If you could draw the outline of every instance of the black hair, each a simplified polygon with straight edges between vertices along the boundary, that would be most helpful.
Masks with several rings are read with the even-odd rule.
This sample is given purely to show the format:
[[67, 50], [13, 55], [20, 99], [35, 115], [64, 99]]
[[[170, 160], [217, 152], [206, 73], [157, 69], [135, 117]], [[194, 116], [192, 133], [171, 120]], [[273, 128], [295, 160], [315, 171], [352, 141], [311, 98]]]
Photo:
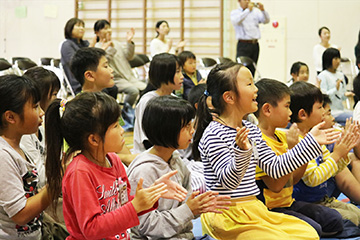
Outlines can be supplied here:
[[72, 18], [68, 20], [65, 26], [64, 30], [64, 34], [66, 39], [70, 39], [74, 38], [72, 37], [72, 33], [73, 29], [76, 24], [81, 23], [84, 27], [85, 25], [84, 21], [78, 18]]
[[191, 104], [196, 111], [195, 104], [198, 103], [201, 97], [202, 96], [203, 96], [205, 91], [207, 87], [206, 83], [201, 83], [203, 84], [199, 84], [191, 88], [191, 89], [188, 95], [188, 100]]
[[35, 84], [38, 88], [40, 92], [41, 97], [40, 102], [40, 104], [44, 111], [45, 111], [44, 106], [45, 104], [53, 93], [60, 90], [60, 83], [59, 79], [55, 73], [40, 66], [36, 66], [27, 70], [24, 75], [25, 76], [29, 77]]
[[321, 36], [321, 33], [323, 29], [325, 29], [329, 31], [330, 32], [329, 28], [328, 28], [325, 26], [321, 27], [318, 31], [318, 35]]
[[258, 88], [257, 97], [256, 101], [258, 102], [258, 110], [254, 113], [256, 117], [259, 117], [262, 106], [266, 103], [268, 103], [274, 107], [277, 107], [279, 101], [280, 101], [286, 96], [290, 96], [291, 92], [288, 86], [282, 82], [278, 81], [279, 80], [267, 79], [261, 79], [261, 80], [255, 83], [256, 87]]
[[149, 79], [151, 83], [156, 89], [160, 87], [162, 83], [163, 84], [174, 83], [174, 77], [176, 72], [177, 66], [180, 66], [179, 62], [178, 57], [172, 54], [166, 53], [161, 53], [156, 55], [155, 55], [150, 63], [149, 70]]
[[[105, 93], [101, 92], [85, 92], [78, 95], [72, 100], [66, 103], [61, 117], [59, 111], [61, 100], [57, 99], [50, 104], [45, 115], [45, 136], [47, 149], [46, 154], [46, 175], [49, 186], [49, 191], [52, 202], [56, 210], [56, 203], [61, 191], [61, 183], [64, 172], [64, 167], [70, 158], [75, 152], [83, 150], [88, 147], [87, 137], [91, 134], [97, 134], [104, 140], [106, 132], [110, 125], [118, 121], [120, 114], [120, 107], [114, 99]], [[61, 152], [64, 142], [64, 138], [69, 147], [61, 161]]]
[[196, 60], [196, 56], [190, 51], [182, 51], [178, 56], [181, 68], [182, 67], [183, 67], [187, 59], [192, 59]]
[[24, 105], [30, 100], [34, 104], [40, 101], [40, 94], [39, 90], [35, 84], [31, 80], [25, 76], [19, 76], [12, 74], [8, 75], [0, 76], [0, 115], [1, 119], [0, 124], [0, 129], [3, 129], [7, 127], [7, 123], [4, 120], [3, 116], [6, 111], [11, 111], [19, 115], [21, 120], [24, 121]]
[[306, 63], [300, 62], [302, 61], [298, 61], [294, 63], [293, 64], [290, 70], [290, 74], [294, 74], [298, 75], [300, 70], [301, 66], [305, 66], [309, 69]]
[[353, 80], [353, 91], [356, 97], [358, 97], [360, 100], [360, 72]]
[[325, 107], [328, 103], [330, 105], [332, 102], [329, 96], [330, 95], [324, 94], [323, 95], [323, 107]]
[[70, 66], [72, 72], [75, 78], [79, 81], [82, 86], [84, 85], [85, 78], [84, 73], [89, 70], [94, 71], [96, 71], [99, 64], [101, 58], [106, 56], [106, 52], [103, 49], [99, 48], [91, 47], [88, 47], [84, 48], [79, 48], [71, 59]]
[[157, 32], [156, 38], [155, 36], [156, 39], [159, 35], [158, 31], [156, 29], [160, 27], [161, 24], [165, 22], [168, 26], [169, 27], [170, 27], [167, 21], [165, 20], [160, 20], [156, 23], [155, 27], [155, 31]]
[[323, 95], [319, 88], [318, 88], [314, 85], [310, 83], [302, 81], [297, 81], [299, 82], [296, 82], [290, 86], [291, 94], [291, 101], [290, 108], [292, 112], [291, 118], [291, 122], [300, 122], [300, 119], [298, 118], [298, 114], [301, 109], [305, 109], [304, 110], [309, 116], [312, 112], [313, 108], [313, 106], [316, 102], [323, 103]]
[[[109, 21], [108, 21], [104, 19], [100, 19], [102, 20], [97, 20], [94, 25], [94, 31], [95, 33], [106, 27], [107, 25], [110, 26], [111, 26]], [[98, 42], [99, 41], [99, 37], [98, 36], [96, 41]]]
[[178, 144], [179, 134], [182, 128], [186, 126], [195, 116], [195, 112], [193, 108], [189, 102], [183, 99], [178, 98], [170, 95], [165, 95], [167, 96], [162, 96], [151, 99], [147, 105], [144, 112], [142, 122], [142, 126], [146, 136], [153, 145], [178, 149]]
[[322, 56], [323, 71], [324, 70], [328, 70], [326, 69], [332, 68], [332, 60], [335, 58], [341, 58], [339, 49], [334, 48], [329, 48], [325, 50]]
[[[212, 69], [208, 75], [207, 82], [207, 95], [204, 94], [200, 99], [198, 105], [198, 109], [196, 113], [195, 129], [196, 129], [193, 141], [192, 152], [193, 152], [193, 156], [196, 161], [200, 161], [200, 154], [198, 148], [199, 143], [203, 133], [205, 129], [209, 124], [212, 120], [212, 113], [219, 115], [221, 115], [225, 109], [226, 104], [223, 98], [223, 93], [227, 91], [233, 91], [238, 97], [237, 80], [237, 75], [241, 67], [244, 67], [241, 64], [232, 62], [227, 62], [218, 64]], [[211, 110], [207, 107], [206, 99], [210, 95], [212, 104], [215, 108]]]

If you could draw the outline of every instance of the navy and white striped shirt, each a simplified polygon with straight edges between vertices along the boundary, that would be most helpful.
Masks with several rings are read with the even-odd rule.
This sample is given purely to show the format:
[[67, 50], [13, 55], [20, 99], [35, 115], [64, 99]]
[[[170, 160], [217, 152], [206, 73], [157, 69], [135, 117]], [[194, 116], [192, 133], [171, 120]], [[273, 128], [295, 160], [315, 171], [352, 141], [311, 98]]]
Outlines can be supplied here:
[[255, 170], [257, 164], [268, 175], [276, 179], [288, 174], [304, 164], [320, 155], [322, 151], [321, 147], [310, 133], [303, 140], [293, 148], [283, 155], [277, 156], [266, 143], [262, 138], [262, 134], [259, 128], [253, 124], [247, 121], [243, 121], [244, 126], [250, 130], [248, 134], [249, 140], [253, 146], [248, 150], [242, 150], [235, 144], [236, 129], [224, 125], [213, 120], [205, 130], [199, 144], [199, 149], [202, 161], [204, 165], [204, 173], [207, 190], [217, 191], [223, 195], [228, 195], [232, 198], [237, 198], [258, 195], [260, 192], [255, 182]]

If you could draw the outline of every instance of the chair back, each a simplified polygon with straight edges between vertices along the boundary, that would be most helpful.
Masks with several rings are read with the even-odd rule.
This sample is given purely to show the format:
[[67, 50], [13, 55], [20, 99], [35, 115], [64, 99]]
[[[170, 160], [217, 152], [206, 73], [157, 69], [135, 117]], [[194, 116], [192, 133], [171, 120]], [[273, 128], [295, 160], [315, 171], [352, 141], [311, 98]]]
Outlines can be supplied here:
[[40, 61], [40, 65], [45, 66], [51, 66], [51, 60], [54, 58], [45, 57], [43, 58], [41, 58]]
[[142, 66], [145, 64], [144, 60], [137, 54], [136, 53], [133, 59], [129, 61], [129, 63], [132, 69], [133, 68], [134, 68]]
[[206, 58], [202, 58], [201, 57], [200, 62], [203, 66], [204, 67], [206, 68], [211, 67], [217, 64], [216, 60], [215, 60], [212, 58], [204, 57]]
[[151, 62], [150, 61], [149, 57], [145, 54], [137, 54], [137, 56], [138, 56], [143, 60], [144, 64], [149, 63], [147, 62]]
[[31, 60], [29, 59], [17, 59], [15, 63], [20, 70], [24, 71], [32, 67], [38, 66], [37, 65], [37, 64]]
[[2, 71], [6, 70], [10, 68], [12, 68], [12, 64], [9, 63], [6, 59], [2, 58], [0, 58], [0, 71]]
[[216, 60], [219, 65], [221, 63], [234, 62], [232, 59], [225, 57], [218, 57]]

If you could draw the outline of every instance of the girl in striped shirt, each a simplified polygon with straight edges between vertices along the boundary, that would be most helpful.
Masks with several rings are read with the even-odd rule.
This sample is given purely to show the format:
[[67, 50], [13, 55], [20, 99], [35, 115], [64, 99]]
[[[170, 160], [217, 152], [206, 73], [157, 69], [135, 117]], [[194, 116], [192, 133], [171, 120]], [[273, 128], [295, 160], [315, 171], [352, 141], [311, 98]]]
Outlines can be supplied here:
[[[260, 193], [255, 181], [255, 169], [257, 164], [267, 174], [275, 179], [290, 173], [316, 156], [321, 152], [321, 144], [332, 142], [337, 138], [338, 134], [328, 130], [319, 130], [323, 123], [316, 126], [307, 134], [303, 140], [285, 154], [277, 156], [262, 138], [261, 131], [254, 125], [242, 119], [248, 114], [257, 111], [257, 90], [250, 71], [244, 66], [234, 63], [216, 65], [209, 74], [207, 82], [207, 90], [200, 101], [197, 114], [196, 129], [194, 140], [194, 151], [199, 154], [204, 165], [204, 171], [207, 190], [217, 191], [221, 195], [230, 195], [233, 203], [229, 210], [223, 210], [223, 214], [207, 213], [201, 216], [203, 232], [208, 234], [217, 239], [264, 239], [264, 235], [268, 239], [319, 239], [316, 231], [308, 224], [291, 216], [271, 212], [255, 197]], [[212, 115], [206, 105], [206, 97], [211, 97], [211, 102], [213, 106]]]

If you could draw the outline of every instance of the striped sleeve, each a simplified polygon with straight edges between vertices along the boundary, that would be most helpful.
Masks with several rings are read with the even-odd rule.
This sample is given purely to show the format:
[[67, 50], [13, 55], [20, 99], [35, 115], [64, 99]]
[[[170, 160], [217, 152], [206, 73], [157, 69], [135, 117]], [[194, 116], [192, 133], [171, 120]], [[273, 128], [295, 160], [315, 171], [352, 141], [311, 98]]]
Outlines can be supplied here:
[[337, 162], [338, 170], [335, 175], [340, 172], [349, 165], [351, 161], [348, 156], [348, 155], [344, 158], [342, 158]]
[[[224, 134], [220, 129], [212, 128], [203, 135], [202, 144], [199, 144], [199, 150], [205, 155], [207, 159], [210, 159], [210, 161], [206, 161], [220, 183], [225, 189], [232, 190], [236, 189], [240, 184], [248, 168], [250, 161], [252, 153], [252, 147], [248, 150], [241, 150], [235, 143], [234, 138], [234, 133]], [[226, 143], [230, 141], [234, 142], [231, 146]], [[236, 131], [235, 129], [229, 131]]]
[[303, 139], [294, 147], [286, 153], [278, 156], [271, 149], [262, 138], [261, 131], [255, 126], [252, 127], [257, 129], [250, 129], [250, 132], [253, 132], [252, 136], [249, 136], [249, 138], [253, 137], [254, 139], [258, 139], [256, 148], [258, 152], [258, 165], [266, 174], [275, 179], [277, 179], [292, 172], [304, 164], [310, 161], [320, 155], [322, 151], [321, 147], [310, 133]]
[[323, 152], [322, 159], [323, 157], [322, 163], [318, 164], [316, 160], [315, 159], [311, 161], [310, 161], [304, 174], [302, 179], [306, 185], [311, 187], [315, 187], [326, 181], [334, 175], [338, 170], [338, 166], [334, 159], [330, 157], [330, 153], [326, 147], [322, 145]]

